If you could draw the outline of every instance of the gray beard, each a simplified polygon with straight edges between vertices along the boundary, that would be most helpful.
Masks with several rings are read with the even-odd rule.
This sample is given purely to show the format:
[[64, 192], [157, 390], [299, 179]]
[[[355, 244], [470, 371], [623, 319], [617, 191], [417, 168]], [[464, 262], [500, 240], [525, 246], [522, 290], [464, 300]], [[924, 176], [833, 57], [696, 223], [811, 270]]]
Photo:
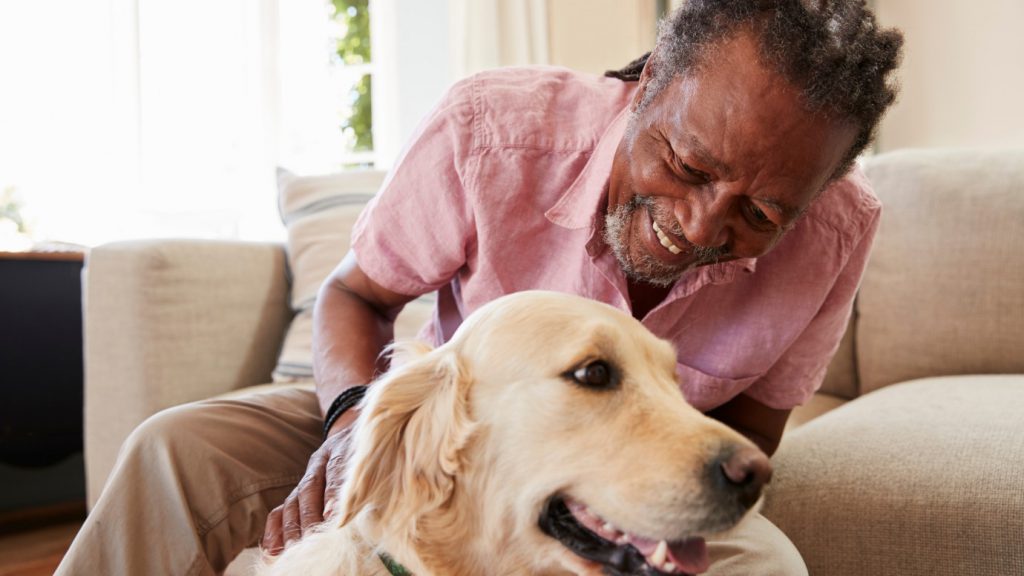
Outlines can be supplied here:
[[683, 248], [697, 257], [696, 263], [683, 267], [668, 266], [648, 253], [641, 253], [636, 259], [629, 254], [628, 226], [634, 214], [641, 209], [650, 211], [656, 220], [673, 222], [669, 232], [681, 238], [685, 237], [674, 218], [666, 218], [662, 211], [658, 209], [652, 198], [636, 195], [627, 203], [616, 208], [605, 216], [603, 236], [606, 243], [612, 250], [623, 272], [629, 279], [664, 288], [672, 285], [688, 270], [693, 267], [717, 262], [729, 252], [725, 247], [712, 247], [699, 246], [688, 242]]

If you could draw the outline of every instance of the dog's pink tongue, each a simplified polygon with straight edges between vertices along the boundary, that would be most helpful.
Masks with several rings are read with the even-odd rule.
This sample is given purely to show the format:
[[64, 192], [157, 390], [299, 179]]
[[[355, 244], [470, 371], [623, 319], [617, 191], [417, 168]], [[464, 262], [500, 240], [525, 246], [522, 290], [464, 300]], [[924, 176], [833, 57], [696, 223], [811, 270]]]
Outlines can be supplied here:
[[[706, 572], [710, 563], [704, 538], [695, 537], [686, 540], [667, 543], [667, 559], [675, 565], [675, 571], [690, 574], [697, 574]], [[634, 536], [630, 543], [646, 557], [651, 557], [658, 545], [658, 541], [636, 537]]]
[[669, 559], [676, 565], [677, 569], [687, 573], [696, 574], [703, 573], [709, 568], [710, 562], [704, 538], [697, 537], [688, 539], [684, 541], [669, 543], [668, 552]]

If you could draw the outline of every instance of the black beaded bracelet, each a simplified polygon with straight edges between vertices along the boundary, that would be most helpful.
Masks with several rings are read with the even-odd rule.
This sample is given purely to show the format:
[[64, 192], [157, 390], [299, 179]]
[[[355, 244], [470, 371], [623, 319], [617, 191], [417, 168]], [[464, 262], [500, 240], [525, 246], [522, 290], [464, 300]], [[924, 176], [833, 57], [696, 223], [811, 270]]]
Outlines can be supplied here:
[[340, 416], [345, 412], [360, 402], [365, 395], [368, 388], [366, 385], [357, 385], [349, 388], [345, 390], [336, 397], [326, 412], [323, 433], [325, 440], [330, 429]]

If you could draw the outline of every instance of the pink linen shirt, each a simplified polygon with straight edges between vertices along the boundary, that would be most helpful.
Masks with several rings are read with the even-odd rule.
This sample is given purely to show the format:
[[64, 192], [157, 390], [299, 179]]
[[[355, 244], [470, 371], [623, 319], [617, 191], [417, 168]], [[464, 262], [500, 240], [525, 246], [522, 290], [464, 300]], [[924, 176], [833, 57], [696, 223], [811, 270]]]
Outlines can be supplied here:
[[[439, 290], [434, 319], [420, 334], [438, 344], [448, 339], [466, 316], [495, 297], [531, 288], [579, 294], [631, 312], [625, 276], [600, 235], [613, 156], [626, 128], [636, 83], [584, 75], [556, 67], [507, 68], [478, 74], [455, 85], [420, 127], [353, 231], [353, 249], [360, 267], [376, 282], [397, 293], [417, 295]], [[641, 319], [646, 328], [675, 344], [681, 388], [688, 401], [703, 412], [712, 409], [742, 393], [773, 408], [788, 409], [805, 402], [819, 386], [844, 331], [878, 223], [881, 206], [861, 171], [857, 169], [825, 190], [791, 231], [765, 256], [700, 266], [682, 275], [663, 302]]]

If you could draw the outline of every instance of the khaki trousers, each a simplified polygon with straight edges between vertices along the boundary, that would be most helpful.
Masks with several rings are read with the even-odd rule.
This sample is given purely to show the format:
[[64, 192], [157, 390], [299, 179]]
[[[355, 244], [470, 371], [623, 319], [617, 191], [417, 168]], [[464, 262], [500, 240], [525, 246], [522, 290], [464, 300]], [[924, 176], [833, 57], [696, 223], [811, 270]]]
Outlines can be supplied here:
[[[59, 575], [104, 576], [212, 575], [221, 573], [242, 550], [259, 543], [267, 514], [284, 500], [303, 475], [310, 454], [321, 444], [321, 421], [314, 393], [307, 389], [282, 387], [231, 399], [216, 399], [184, 405], [163, 411], [144, 422], [126, 439], [107, 485], [55, 574]], [[781, 532], [759, 514], [723, 540], [708, 543], [714, 565], [707, 574], [714, 576], [800, 576], [808, 574], [797, 550]]]

